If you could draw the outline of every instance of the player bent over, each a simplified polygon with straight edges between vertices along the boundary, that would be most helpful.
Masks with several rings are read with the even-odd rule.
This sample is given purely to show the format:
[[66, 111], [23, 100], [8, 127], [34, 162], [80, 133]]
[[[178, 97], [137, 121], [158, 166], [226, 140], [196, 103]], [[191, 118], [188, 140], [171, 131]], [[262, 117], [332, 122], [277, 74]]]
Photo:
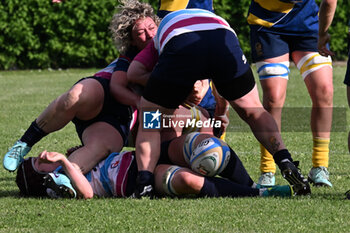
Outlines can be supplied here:
[[[187, 9], [171, 13], [164, 17], [152, 42], [135, 57], [128, 70], [128, 79], [134, 80], [138, 77], [149, 77], [148, 81], [141, 99], [140, 119], [142, 119], [143, 111], [149, 109], [171, 115], [180, 104], [182, 104], [191, 91], [195, 82], [204, 77], [210, 77], [215, 85], [219, 94], [229, 101], [241, 118], [248, 123], [255, 136], [273, 156], [283, 175], [291, 185], [301, 185], [304, 191], [298, 194], [311, 194], [308, 182], [296, 167], [290, 154], [284, 145], [276, 123], [272, 116], [264, 109], [260, 101], [257, 89], [251, 69], [240, 47], [236, 34], [224, 19], [208, 11], [197, 9]], [[154, 178], [153, 174], [160, 154], [160, 130], [146, 130], [140, 123], [136, 143], [136, 157], [139, 171], [138, 178], [138, 186], [134, 193], [151, 194], [154, 183]], [[150, 191], [145, 192], [145, 188]]]

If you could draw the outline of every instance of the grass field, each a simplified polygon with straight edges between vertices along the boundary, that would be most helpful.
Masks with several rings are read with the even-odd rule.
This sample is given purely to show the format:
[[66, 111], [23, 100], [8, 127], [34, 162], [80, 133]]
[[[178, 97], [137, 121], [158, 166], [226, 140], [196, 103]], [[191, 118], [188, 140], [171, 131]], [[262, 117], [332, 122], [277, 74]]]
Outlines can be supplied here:
[[[158, 200], [109, 199], [75, 200], [58, 200], [27, 198], [19, 197], [14, 175], [0, 168], [0, 232], [350, 232], [350, 201], [344, 200], [344, 194], [350, 187], [350, 156], [347, 149], [347, 133], [349, 129], [346, 119], [349, 115], [343, 82], [346, 66], [334, 66], [334, 90], [335, 122], [331, 136], [330, 153], [330, 170], [333, 188], [313, 188], [311, 197], [275, 198], [254, 198], [178, 199], [167, 198]], [[18, 71], [0, 72], [0, 157], [1, 161], [8, 148], [21, 136], [30, 124], [51, 101], [66, 90], [79, 79], [92, 74], [96, 70], [37, 71]], [[305, 86], [296, 69], [292, 68], [288, 89], [286, 104], [288, 112], [285, 124], [292, 122], [281, 134], [294, 159], [300, 161], [303, 174], [307, 174], [311, 167], [311, 134], [308, 130], [309, 111], [311, 104]], [[259, 146], [252, 134], [237, 118], [236, 114], [232, 112], [230, 129], [227, 136], [227, 141], [239, 155], [253, 179], [257, 180], [259, 176]], [[48, 135], [31, 150], [29, 156], [35, 156], [44, 149], [63, 152], [68, 148], [79, 144], [73, 125], [70, 124], [61, 131]], [[275, 180], [279, 184], [286, 184], [285, 180], [278, 173]], [[241, 125], [237, 128], [234, 124]]]

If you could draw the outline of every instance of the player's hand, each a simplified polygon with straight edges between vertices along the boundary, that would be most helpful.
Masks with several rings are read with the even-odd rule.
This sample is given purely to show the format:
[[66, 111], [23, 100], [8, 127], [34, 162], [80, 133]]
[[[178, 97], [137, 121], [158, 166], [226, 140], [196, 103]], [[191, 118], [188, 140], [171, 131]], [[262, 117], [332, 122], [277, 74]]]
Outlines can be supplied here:
[[327, 33], [323, 33], [325, 34], [320, 34], [318, 40], [318, 50], [320, 54], [320, 55], [325, 56], [332, 56], [335, 54], [327, 48], [327, 44], [329, 43], [330, 39], [330, 35]]
[[39, 156], [39, 162], [50, 163], [52, 163], [60, 161], [65, 157], [63, 154], [56, 152], [47, 152], [46, 150], [42, 152], [41, 152]]
[[191, 93], [186, 100], [185, 103], [195, 105], [197, 105], [201, 102], [209, 88], [209, 81], [207, 80], [197, 80], [195, 83]]
[[218, 130], [218, 128], [214, 128], [213, 131], [214, 136], [218, 137], [219, 139], [221, 136], [226, 130], [229, 124], [229, 119], [227, 115], [225, 114], [222, 115], [213, 117], [215, 118], [215, 121], [221, 121], [221, 126]]

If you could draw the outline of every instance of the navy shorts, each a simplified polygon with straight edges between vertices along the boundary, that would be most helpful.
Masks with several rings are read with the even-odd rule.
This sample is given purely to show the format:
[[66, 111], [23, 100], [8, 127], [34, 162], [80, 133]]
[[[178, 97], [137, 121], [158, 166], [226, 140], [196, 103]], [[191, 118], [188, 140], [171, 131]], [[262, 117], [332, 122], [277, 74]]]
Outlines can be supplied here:
[[145, 88], [143, 96], [147, 100], [167, 108], [177, 108], [187, 97], [190, 93], [196, 80], [208, 79], [212, 79], [219, 93], [228, 100], [233, 100], [241, 97], [248, 93], [254, 87], [255, 82], [248, 63], [240, 47], [237, 37], [233, 32], [223, 29], [202, 31], [186, 33], [172, 38], [165, 46], [163, 51], [159, 57], [158, 62], [153, 71]]
[[349, 50], [347, 65], [347, 69], [344, 81], [344, 84], [347, 84], [345, 85], [350, 86], [350, 52]]
[[283, 35], [265, 32], [257, 31], [251, 28], [250, 32], [250, 36], [251, 50], [253, 62], [257, 62], [265, 59], [277, 57], [283, 55], [287, 53], [291, 53], [295, 51], [305, 51], [318, 52], [317, 45], [317, 36], [306, 36], [308, 37], [299, 36]]
[[109, 86], [110, 80], [104, 78], [92, 76], [86, 78], [80, 79], [77, 83], [85, 79], [95, 79], [100, 83], [104, 90], [104, 102], [103, 107], [100, 113], [94, 118], [90, 120], [81, 120], [75, 117], [72, 121], [75, 125], [76, 131], [82, 143], [82, 135], [85, 129], [91, 125], [96, 122], [105, 122], [111, 125], [119, 132], [123, 139], [124, 145], [126, 144], [130, 129], [129, 128], [132, 117], [132, 111], [131, 107], [121, 104], [114, 100], [110, 93], [110, 88]]

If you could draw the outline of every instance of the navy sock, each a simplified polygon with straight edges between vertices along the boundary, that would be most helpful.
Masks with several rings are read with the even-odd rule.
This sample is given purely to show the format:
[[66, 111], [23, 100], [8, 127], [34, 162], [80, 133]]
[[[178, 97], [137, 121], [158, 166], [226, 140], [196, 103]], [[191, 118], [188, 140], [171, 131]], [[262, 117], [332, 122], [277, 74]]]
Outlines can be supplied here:
[[21, 138], [20, 140], [23, 142], [27, 143], [27, 144], [30, 148], [48, 134], [46, 133], [37, 125], [36, 120], [32, 122], [30, 126]]
[[254, 183], [250, 176], [243, 165], [241, 161], [235, 152], [230, 148], [231, 155], [230, 158], [229, 162], [226, 167], [219, 175], [228, 179], [235, 182], [236, 183], [244, 185], [251, 187]]
[[229, 180], [221, 178], [215, 177], [205, 177], [204, 185], [203, 186], [200, 192], [199, 196], [202, 197], [240, 197], [255, 196], [259, 196], [259, 189], [249, 187], [244, 185], [238, 184]]
[[274, 154], [273, 157], [275, 161], [275, 162], [279, 167], [280, 165], [282, 160], [287, 159], [292, 162], [293, 162], [293, 158], [292, 160], [291, 155], [287, 149], [283, 149], [279, 151]]
[[145, 170], [143, 170], [138, 172], [138, 184], [139, 184], [143, 186], [150, 185], [154, 185], [154, 174], [149, 171]]

